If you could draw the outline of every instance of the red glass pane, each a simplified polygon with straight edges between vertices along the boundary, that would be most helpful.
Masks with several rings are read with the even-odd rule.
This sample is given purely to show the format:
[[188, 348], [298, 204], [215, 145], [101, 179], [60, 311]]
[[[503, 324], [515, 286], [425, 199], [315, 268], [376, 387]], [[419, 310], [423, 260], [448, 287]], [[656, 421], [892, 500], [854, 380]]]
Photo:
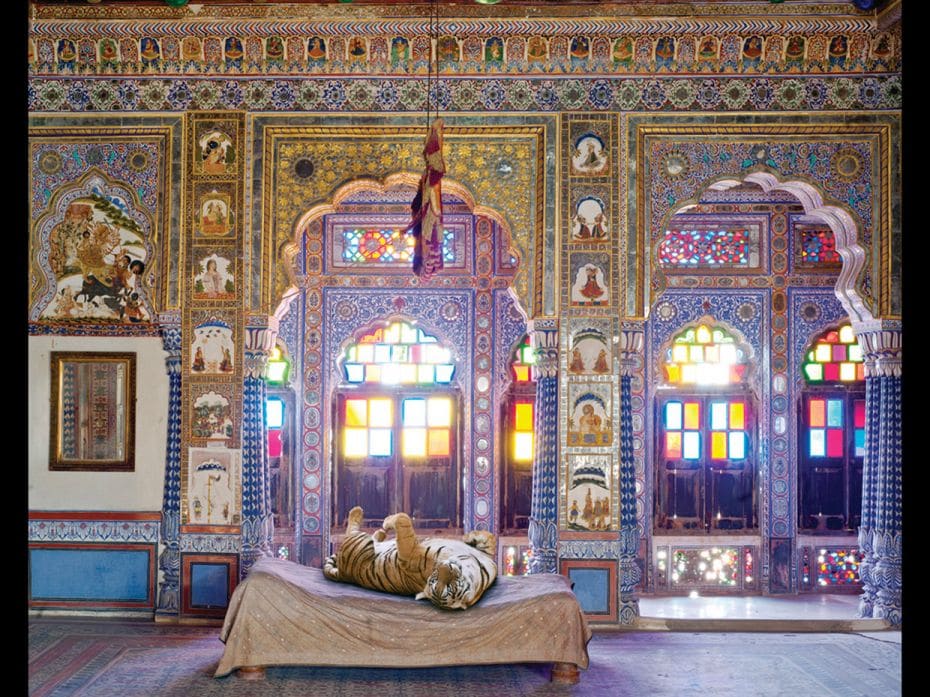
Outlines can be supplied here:
[[830, 343], [835, 343], [839, 342], [839, 335], [838, 331], [833, 330], [826, 333], [824, 337], [823, 336], [823, 341]]
[[268, 441], [268, 457], [280, 457], [282, 451], [281, 430], [279, 429], [270, 429], [267, 431]]
[[839, 381], [839, 365], [836, 363], [828, 363], [824, 365], [824, 380], [829, 381]]
[[827, 429], [827, 457], [842, 457], [844, 452], [843, 443], [844, 432], [843, 429]]
[[865, 400], [854, 400], [854, 427], [857, 428], [865, 428]]

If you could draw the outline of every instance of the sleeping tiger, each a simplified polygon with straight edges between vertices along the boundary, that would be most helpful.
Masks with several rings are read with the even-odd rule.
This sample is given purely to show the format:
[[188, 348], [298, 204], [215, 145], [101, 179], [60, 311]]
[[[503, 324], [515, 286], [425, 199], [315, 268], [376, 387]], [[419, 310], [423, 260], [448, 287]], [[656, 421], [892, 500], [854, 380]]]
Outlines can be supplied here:
[[[396, 513], [384, 519], [381, 529], [372, 535], [360, 529], [363, 516], [363, 509], [357, 506], [349, 512], [346, 535], [337, 553], [325, 559], [323, 573], [329, 580], [352, 583], [371, 589], [429, 599], [436, 606], [446, 609], [465, 609], [476, 603], [496, 579], [497, 567], [494, 559], [497, 543], [495, 534], [485, 531], [472, 531], [461, 540], [438, 538], [417, 539], [410, 516], [405, 513]], [[393, 540], [385, 540], [390, 529], [396, 532]]]

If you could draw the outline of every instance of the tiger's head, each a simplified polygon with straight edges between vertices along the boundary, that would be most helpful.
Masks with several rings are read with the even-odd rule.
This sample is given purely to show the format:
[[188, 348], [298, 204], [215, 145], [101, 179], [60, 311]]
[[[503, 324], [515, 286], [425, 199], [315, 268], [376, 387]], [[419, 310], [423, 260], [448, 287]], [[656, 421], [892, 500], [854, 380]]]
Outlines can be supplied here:
[[429, 577], [423, 591], [417, 594], [416, 599], [428, 599], [435, 605], [444, 609], [465, 609], [475, 602], [470, 597], [470, 586], [469, 579], [463, 574], [461, 564], [456, 559], [448, 559], [438, 563]]

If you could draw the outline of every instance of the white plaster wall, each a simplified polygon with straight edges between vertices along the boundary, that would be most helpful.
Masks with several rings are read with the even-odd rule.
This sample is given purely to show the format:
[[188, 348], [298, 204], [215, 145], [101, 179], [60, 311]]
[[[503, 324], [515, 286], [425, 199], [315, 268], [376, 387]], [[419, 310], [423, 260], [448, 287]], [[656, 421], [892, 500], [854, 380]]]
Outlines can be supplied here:
[[[162, 507], [166, 450], [169, 385], [161, 339], [156, 337], [96, 338], [35, 336], [28, 338], [28, 421], [28, 510], [71, 511], [160, 511]], [[103, 351], [136, 353], [136, 387], [135, 472], [51, 472], [48, 466], [50, 431], [50, 351]]]

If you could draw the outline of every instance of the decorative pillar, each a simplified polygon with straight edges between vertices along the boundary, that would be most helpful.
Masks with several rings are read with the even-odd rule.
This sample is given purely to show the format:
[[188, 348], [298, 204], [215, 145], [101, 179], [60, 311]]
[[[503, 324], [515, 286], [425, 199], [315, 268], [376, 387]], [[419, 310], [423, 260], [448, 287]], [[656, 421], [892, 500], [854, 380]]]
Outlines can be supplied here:
[[536, 369], [537, 373], [534, 428], [537, 439], [533, 467], [531, 510], [528, 532], [531, 548], [530, 573], [558, 573], [557, 554], [558, 530], [558, 458], [559, 454], [558, 427], [558, 375], [559, 357], [557, 320], [532, 320], [528, 327], [536, 353]]
[[902, 454], [901, 421], [902, 334], [900, 322], [876, 321], [853, 326], [865, 356], [866, 394], [866, 449], [863, 468], [862, 514], [858, 540], [864, 558], [860, 566], [860, 576], [863, 586], [859, 609], [859, 617], [885, 619], [891, 626], [900, 627], [902, 620], [901, 588], [902, 526]]
[[242, 450], [242, 542], [240, 566], [240, 578], [244, 578], [257, 560], [264, 556], [272, 556], [273, 521], [269, 485], [270, 481], [265, 446], [264, 407], [266, 392], [264, 374], [267, 360], [274, 346], [278, 325], [278, 318], [268, 317], [264, 326], [256, 326], [255, 317], [246, 328], [243, 397]]
[[163, 501], [160, 534], [162, 549], [159, 561], [159, 568], [162, 575], [159, 586], [156, 610], [156, 619], [176, 619], [179, 613], [180, 563], [179, 541], [180, 537], [181, 465], [181, 322], [179, 313], [166, 313], [159, 316], [159, 320], [167, 371], [169, 379], [169, 391], [167, 441]]
[[642, 325], [623, 327], [620, 336], [620, 467], [619, 490], [620, 512], [619, 595], [619, 615], [621, 624], [633, 624], [639, 615], [638, 599], [633, 590], [642, 578], [642, 571], [637, 561], [640, 543], [640, 534], [637, 522], [636, 498], [636, 473], [634, 448], [632, 389], [633, 376], [643, 364], [644, 331]]

